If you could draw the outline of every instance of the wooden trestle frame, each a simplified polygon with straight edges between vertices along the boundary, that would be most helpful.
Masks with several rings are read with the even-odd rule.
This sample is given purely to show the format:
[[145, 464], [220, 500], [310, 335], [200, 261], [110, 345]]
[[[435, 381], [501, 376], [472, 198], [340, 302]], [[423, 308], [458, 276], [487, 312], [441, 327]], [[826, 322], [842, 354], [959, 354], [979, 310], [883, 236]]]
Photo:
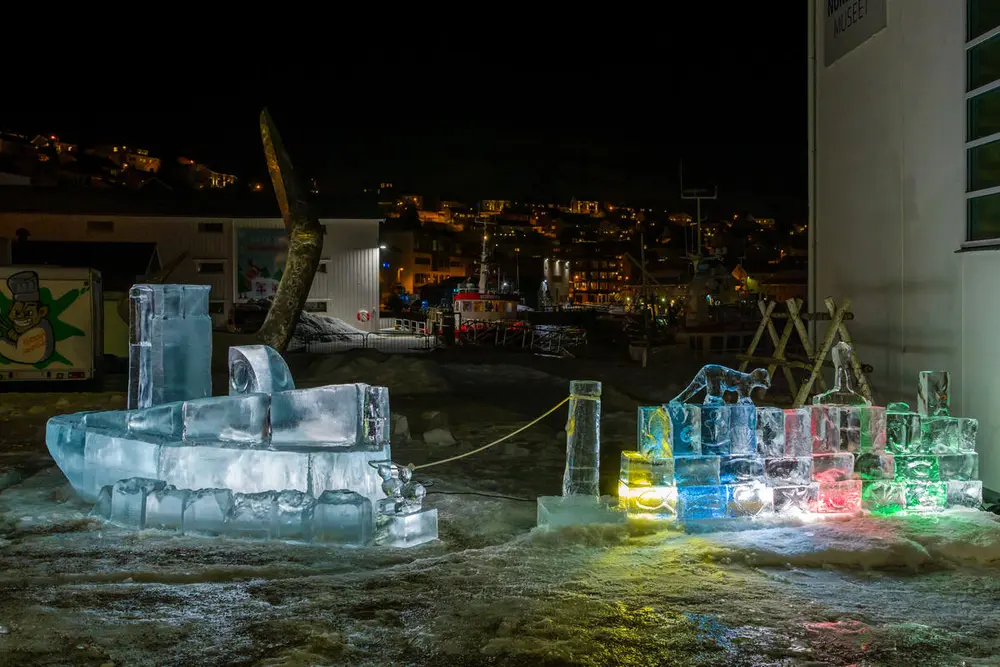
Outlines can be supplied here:
[[[750, 364], [766, 364], [769, 375], [773, 377], [776, 369], [780, 367], [789, 388], [792, 407], [803, 407], [814, 385], [818, 385], [820, 391], [827, 391], [821, 368], [834, 366], [827, 358], [838, 334], [842, 341], [851, 344], [851, 338], [845, 322], [855, 318], [849, 310], [851, 299], [844, 298], [838, 306], [832, 298], [828, 297], [823, 301], [828, 312], [806, 313], [801, 312], [802, 300], [793, 298], [784, 302], [787, 307], [788, 313], [774, 312], [778, 302], [758, 301], [758, 307], [762, 315], [762, 319], [746, 353], [739, 356], [741, 360], [740, 371], [745, 372]], [[871, 401], [871, 388], [865, 376], [873, 370], [870, 365], [861, 364], [852, 348], [851, 365], [856, 384], [856, 390]], [[818, 350], [813, 351], [806, 325], [806, 321], [829, 321], [830, 325]], [[773, 357], [763, 357], [753, 355], [766, 329], [774, 347]], [[797, 332], [805, 353], [805, 357], [788, 357], [785, 351], [793, 332]], [[792, 372], [792, 368], [808, 370], [810, 375], [799, 385]], [[786, 320], [782, 334], [778, 335], [774, 320]]]

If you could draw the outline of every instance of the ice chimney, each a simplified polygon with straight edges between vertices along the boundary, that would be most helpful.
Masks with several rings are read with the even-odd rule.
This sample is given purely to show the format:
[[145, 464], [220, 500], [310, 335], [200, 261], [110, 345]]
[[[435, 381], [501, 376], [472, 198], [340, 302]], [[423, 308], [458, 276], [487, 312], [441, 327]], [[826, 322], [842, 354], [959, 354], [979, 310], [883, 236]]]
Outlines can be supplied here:
[[133, 410], [173, 402], [211, 396], [212, 321], [208, 313], [210, 287], [205, 285], [137, 284], [130, 289], [130, 333], [128, 409]]

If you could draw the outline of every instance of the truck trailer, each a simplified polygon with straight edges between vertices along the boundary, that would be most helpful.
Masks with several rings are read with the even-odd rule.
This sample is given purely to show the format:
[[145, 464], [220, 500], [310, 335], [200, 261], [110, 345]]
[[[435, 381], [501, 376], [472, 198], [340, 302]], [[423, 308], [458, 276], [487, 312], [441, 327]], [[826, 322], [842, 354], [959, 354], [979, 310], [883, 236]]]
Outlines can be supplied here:
[[0, 266], [0, 382], [87, 380], [96, 378], [103, 356], [103, 300], [101, 274], [94, 269], [41, 266]]

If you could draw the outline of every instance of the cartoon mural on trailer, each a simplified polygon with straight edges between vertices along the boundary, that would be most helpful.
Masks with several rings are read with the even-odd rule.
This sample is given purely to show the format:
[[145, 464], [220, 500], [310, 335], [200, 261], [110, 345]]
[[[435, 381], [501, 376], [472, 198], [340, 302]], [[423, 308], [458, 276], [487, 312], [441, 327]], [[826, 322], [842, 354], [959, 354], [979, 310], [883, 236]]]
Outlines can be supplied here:
[[40, 287], [40, 280], [37, 272], [28, 270], [13, 274], [6, 280], [10, 296], [0, 290], [0, 366], [15, 363], [31, 365], [40, 370], [54, 363], [60, 363], [70, 367], [73, 363], [57, 351], [57, 343], [70, 337], [86, 335], [84, 331], [59, 319], [60, 315], [83, 294], [89, 291], [88, 287], [72, 289], [56, 299], [47, 287]]
[[282, 228], [242, 228], [237, 230], [237, 298], [241, 300], [264, 299], [275, 295], [282, 276], [287, 254], [288, 243], [286, 231]]

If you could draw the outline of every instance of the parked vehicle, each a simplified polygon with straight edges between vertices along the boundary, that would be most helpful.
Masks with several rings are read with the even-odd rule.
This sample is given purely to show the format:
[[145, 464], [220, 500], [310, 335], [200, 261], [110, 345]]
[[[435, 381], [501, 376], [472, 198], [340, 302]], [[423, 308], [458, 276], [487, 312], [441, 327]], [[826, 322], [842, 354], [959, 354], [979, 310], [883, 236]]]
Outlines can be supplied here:
[[103, 354], [103, 296], [101, 274], [94, 269], [41, 266], [0, 266], [0, 381], [88, 380], [97, 377]]

